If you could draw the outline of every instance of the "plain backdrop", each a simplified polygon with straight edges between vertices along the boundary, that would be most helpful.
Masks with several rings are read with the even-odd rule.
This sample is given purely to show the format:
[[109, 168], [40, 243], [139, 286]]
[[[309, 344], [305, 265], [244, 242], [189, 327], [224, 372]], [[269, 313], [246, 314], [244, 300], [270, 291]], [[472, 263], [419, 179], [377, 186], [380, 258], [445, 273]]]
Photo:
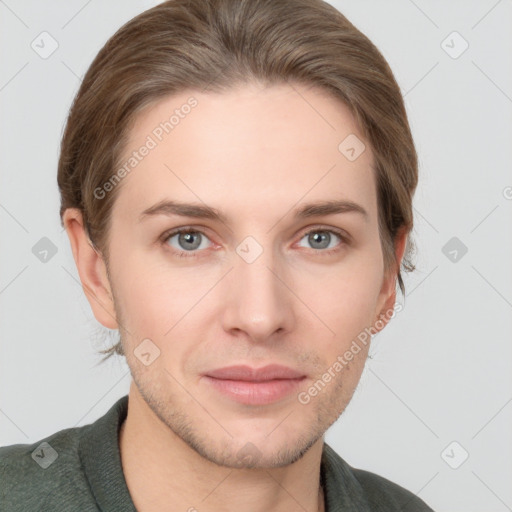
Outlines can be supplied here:
[[[406, 276], [407, 297], [397, 299], [405, 307], [373, 341], [370, 358], [351, 404], [325, 437], [328, 443], [351, 465], [378, 473], [418, 494], [438, 512], [504, 512], [512, 509], [512, 339], [512, 215], [512, 2], [508, 0], [455, 1], [429, 0], [341, 0], [332, 3], [376, 44], [392, 67], [405, 99], [420, 160], [420, 181], [415, 199], [416, 272]], [[97, 349], [106, 347], [101, 335], [104, 330], [96, 321], [81, 289], [66, 234], [59, 225], [56, 171], [60, 140], [69, 108], [85, 71], [103, 44], [125, 22], [157, 1], [7, 0], [0, 2], [0, 170], [0, 218], [1, 234], [0, 269], [0, 445], [34, 442], [61, 429], [90, 423], [105, 413], [117, 399], [128, 392], [130, 376], [123, 358], [98, 365]], [[46, 59], [32, 48], [41, 36], [59, 45]], [[45, 263], [37, 257], [37, 247], [46, 236], [57, 251]]]

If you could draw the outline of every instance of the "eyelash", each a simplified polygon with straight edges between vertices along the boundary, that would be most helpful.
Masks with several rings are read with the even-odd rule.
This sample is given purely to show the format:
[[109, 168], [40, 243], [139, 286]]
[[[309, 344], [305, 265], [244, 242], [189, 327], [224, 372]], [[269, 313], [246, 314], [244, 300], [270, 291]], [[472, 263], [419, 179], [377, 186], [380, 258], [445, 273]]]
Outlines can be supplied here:
[[[341, 250], [343, 246], [350, 243], [350, 239], [343, 231], [329, 227], [316, 227], [303, 233], [299, 240], [312, 233], [321, 232], [333, 233], [338, 236], [341, 240], [340, 244], [334, 248], [328, 249], [310, 249], [320, 254], [327, 256], [336, 253]], [[199, 229], [185, 226], [168, 231], [163, 234], [160, 239], [162, 244], [170, 247], [167, 243], [170, 238], [177, 234], [186, 233], [198, 233], [208, 238], [206, 234]], [[205, 250], [197, 251], [178, 251], [173, 248], [171, 249], [176, 257], [202, 257], [197, 255], [198, 252], [202, 252]]]

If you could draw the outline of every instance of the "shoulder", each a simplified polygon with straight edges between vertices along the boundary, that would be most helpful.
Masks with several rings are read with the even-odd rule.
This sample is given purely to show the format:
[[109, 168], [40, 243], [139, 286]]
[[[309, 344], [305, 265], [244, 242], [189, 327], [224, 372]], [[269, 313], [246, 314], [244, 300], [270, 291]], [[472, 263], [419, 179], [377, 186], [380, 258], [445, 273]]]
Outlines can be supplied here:
[[119, 509], [134, 511], [123, 476], [118, 445], [118, 430], [126, 416], [128, 396], [124, 396], [111, 406], [108, 412], [91, 424], [62, 430], [31, 444], [17, 444], [0, 448], [0, 511], [5, 512], [49, 511], [56, 512], [96, 512], [100, 509], [99, 503], [103, 503], [102, 509], [109, 510]]
[[[87, 482], [82, 470], [79, 454], [79, 447], [81, 432], [88, 427], [78, 427], [62, 430], [32, 444], [18, 444], [0, 447], [0, 509], [5, 511], [50, 510], [58, 500], [60, 510], [75, 510], [74, 502], [80, 502], [78, 498], [89, 494]], [[96, 510], [96, 508], [91, 508], [83, 510]]]
[[407, 489], [377, 474], [364, 470], [352, 467], [343, 459], [328, 445], [324, 443], [324, 451], [322, 461], [324, 469], [325, 484], [332, 503], [340, 503], [348, 510], [390, 512], [435, 512], [423, 500]]
[[379, 510], [409, 512], [434, 512], [429, 506], [415, 494], [401, 486], [377, 474], [364, 470], [351, 468], [354, 475], [364, 491], [365, 496], [372, 509]]

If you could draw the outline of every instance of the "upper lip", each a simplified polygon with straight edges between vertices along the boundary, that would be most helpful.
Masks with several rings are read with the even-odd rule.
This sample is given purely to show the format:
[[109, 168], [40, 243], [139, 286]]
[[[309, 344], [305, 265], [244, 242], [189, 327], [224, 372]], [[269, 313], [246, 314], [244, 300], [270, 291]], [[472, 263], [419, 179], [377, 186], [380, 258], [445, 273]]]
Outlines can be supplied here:
[[277, 379], [297, 379], [305, 376], [304, 374], [291, 368], [284, 366], [275, 364], [271, 364], [260, 368], [255, 368], [245, 365], [237, 365], [208, 371], [205, 375], [215, 378], [220, 379], [248, 381], [265, 381]]

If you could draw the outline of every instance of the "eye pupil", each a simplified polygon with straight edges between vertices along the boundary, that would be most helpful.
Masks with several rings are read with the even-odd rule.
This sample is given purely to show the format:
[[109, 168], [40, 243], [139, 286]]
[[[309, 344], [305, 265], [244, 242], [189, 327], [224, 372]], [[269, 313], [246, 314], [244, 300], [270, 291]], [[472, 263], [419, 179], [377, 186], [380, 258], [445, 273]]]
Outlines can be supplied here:
[[[200, 244], [200, 239], [199, 237], [200, 233], [196, 232], [188, 232], [186, 233], [180, 233], [179, 238], [179, 242], [182, 247], [188, 249], [186, 250], [196, 249]], [[192, 244], [192, 248], [189, 244], [188, 248], [187, 245], [183, 246], [182, 244], [183, 240], [187, 244], [193, 243]], [[196, 237], [197, 239], [195, 245], [193, 242], [193, 238]], [[198, 244], [197, 240], [199, 240]]]
[[313, 245], [316, 243], [320, 243], [320, 247], [314, 247], [317, 248], [325, 248], [329, 246], [330, 239], [331, 235], [326, 231], [318, 231], [311, 234], [309, 236], [309, 242]]

